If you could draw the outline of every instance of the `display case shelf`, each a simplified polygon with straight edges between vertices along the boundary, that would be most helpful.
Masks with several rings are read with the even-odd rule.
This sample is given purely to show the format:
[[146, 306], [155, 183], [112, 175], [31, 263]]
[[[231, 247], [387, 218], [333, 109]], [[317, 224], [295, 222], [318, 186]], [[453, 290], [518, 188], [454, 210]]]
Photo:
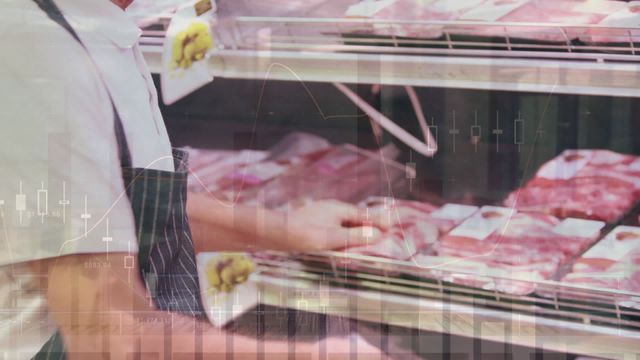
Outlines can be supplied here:
[[[640, 49], [636, 50], [639, 38], [634, 29], [596, 26], [577, 26], [535, 23], [487, 23], [464, 21], [380, 21], [336, 18], [248, 17], [233, 17], [220, 20], [213, 26], [218, 46], [211, 54], [209, 67], [213, 76], [227, 78], [394, 85], [547, 93], [552, 94], [573, 94], [636, 97], [640, 96]], [[364, 32], [363, 28], [387, 26], [401, 26], [439, 27], [443, 34], [436, 39], [404, 38], [374, 35]], [[163, 31], [147, 31], [141, 41], [144, 53], [152, 71], [160, 71]], [[554, 41], [518, 41], [511, 29], [537, 29], [546, 34], [554, 34]], [[572, 41], [574, 33], [589, 34], [619, 38], [620, 42], [605, 44]], [[469, 33], [470, 27], [495, 29], [496, 37], [461, 39], [456, 34]]]
[[[335, 18], [251, 17], [236, 16], [217, 20], [213, 27], [217, 45], [208, 58], [210, 72], [215, 77], [239, 79], [368, 84], [563, 94], [627, 97], [640, 97], [640, 38], [635, 29], [597, 26], [573, 26], [564, 24], [455, 22], [449, 21], [382, 21]], [[339, 271], [338, 263], [346, 259], [343, 253], [327, 253], [299, 255], [295, 259], [306, 261], [304, 266], [283, 254], [271, 254], [269, 259], [259, 259], [261, 299], [264, 304], [356, 318], [363, 320], [562, 352], [626, 359], [640, 353], [640, 310], [620, 307], [620, 299], [635, 294], [565, 285], [554, 282], [539, 282], [534, 285], [540, 289], [546, 288], [551, 296], [513, 296], [495, 291], [466, 288], [440, 281], [428, 281], [391, 276], [403, 269], [415, 274], [420, 271], [409, 264], [382, 259], [359, 262], [357, 271]], [[163, 30], [148, 30], [140, 42], [146, 59], [152, 72], [161, 71]], [[367, 33], [372, 29], [392, 29], [400, 25], [438, 27], [443, 33], [435, 39], [398, 37]], [[513, 30], [523, 27], [541, 29], [562, 39], [551, 42], [520, 41]], [[607, 44], [572, 41], [575, 32], [584, 34], [611, 33], [625, 40]], [[490, 40], [458, 37], [470, 27], [500, 29]], [[565, 300], [567, 293], [581, 296], [582, 301]], [[168, 21], [161, 19], [156, 29], [163, 27]], [[321, 267], [309, 267], [310, 263], [324, 263]]]
[[[256, 260], [261, 269], [260, 279], [263, 303], [271, 305], [347, 317], [356, 319], [505, 343], [566, 353], [581, 354], [617, 359], [626, 359], [640, 353], [640, 310], [621, 307], [618, 302], [629, 294], [619, 291], [570, 285], [552, 281], [536, 281], [535, 285], [548, 295], [514, 295], [452, 284], [446, 281], [408, 278], [400, 274], [411, 274], [418, 277], [428, 273], [429, 269], [419, 267], [412, 263], [337, 252], [318, 254], [298, 254], [293, 261], [287, 254], [272, 253]], [[568, 300], [567, 296], [578, 297], [582, 300]]]

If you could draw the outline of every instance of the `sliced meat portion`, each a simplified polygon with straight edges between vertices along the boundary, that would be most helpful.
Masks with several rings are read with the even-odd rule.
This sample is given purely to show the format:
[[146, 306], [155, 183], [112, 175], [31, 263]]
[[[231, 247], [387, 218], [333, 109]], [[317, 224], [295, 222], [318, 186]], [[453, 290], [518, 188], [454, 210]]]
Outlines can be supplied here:
[[194, 192], [215, 191], [219, 189], [218, 181], [231, 172], [249, 165], [257, 163], [265, 159], [269, 154], [265, 151], [259, 151], [245, 150], [241, 151], [213, 150], [195, 149], [189, 148], [187, 150], [189, 154], [189, 165], [190, 171], [188, 180], [189, 190]]
[[401, 200], [385, 197], [372, 197], [360, 204], [367, 209], [368, 216], [392, 224], [389, 230], [379, 239], [368, 245], [347, 249], [348, 252], [395, 259], [400, 260], [407, 260], [419, 254], [429, 253], [433, 245], [437, 242], [440, 235], [444, 234], [478, 210], [476, 206], [450, 204], [440, 207], [424, 202]]
[[635, 205], [640, 198], [640, 174], [638, 156], [625, 155], [603, 150], [568, 150], [541, 167], [534, 178], [523, 187], [512, 192], [505, 201], [503, 205], [525, 211], [537, 211], [560, 217], [575, 217], [599, 220], [611, 223], [617, 221]]
[[347, 252], [380, 257], [389, 258], [397, 260], [406, 260], [410, 259], [416, 254], [430, 248], [438, 239], [438, 228], [434, 225], [427, 222], [413, 221], [407, 221], [407, 222], [396, 224], [381, 237], [370, 244], [346, 249]]
[[351, 25], [345, 26], [342, 30], [346, 33], [364, 33], [388, 36], [427, 38], [437, 38], [442, 36], [442, 25], [414, 24], [409, 23], [405, 21], [438, 21], [455, 20], [464, 12], [483, 3], [486, 0], [459, 0], [455, 1], [443, 0], [397, 0], [395, 1], [380, 1], [384, 6], [372, 6], [362, 2], [351, 7], [346, 13], [346, 17], [369, 18], [379, 21], [373, 25], [368, 25], [355, 27]]
[[606, 16], [597, 24], [604, 27], [590, 29], [588, 33], [583, 35], [580, 39], [586, 42], [599, 43], [621, 43], [628, 44], [631, 42], [635, 43], [640, 42], [640, 31], [636, 30], [640, 27], [640, 1], [631, 1], [627, 3], [619, 1], [612, 2], [608, 1], [598, 7], [593, 11], [602, 11]]
[[402, 191], [405, 177], [404, 167], [392, 160], [399, 154], [395, 147], [388, 147], [376, 153], [361, 149], [351, 145], [341, 145], [335, 147], [302, 166], [296, 167], [247, 196], [266, 207], [275, 208], [285, 206], [289, 203], [307, 199], [311, 200], [332, 199], [353, 203], [357, 203], [373, 195], [387, 192], [391, 189]]
[[[605, 289], [614, 289], [639, 294], [635, 296], [620, 296], [616, 299], [620, 305], [632, 307], [640, 309], [640, 227], [618, 226], [613, 230], [602, 240], [580, 257], [572, 266], [572, 271], [563, 278], [561, 282]], [[577, 294], [565, 295], [563, 296], [574, 298]]]
[[[483, 263], [486, 268], [504, 275], [517, 274], [517, 279], [522, 280], [526, 273], [529, 279], [552, 279], [561, 267], [577, 256], [595, 242], [604, 223], [577, 219], [568, 219], [561, 221], [553, 216], [536, 213], [511, 213], [505, 208], [483, 207], [476, 215], [464, 222], [441, 239], [435, 246], [435, 251], [438, 256], [457, 258], [460, 262], [477, 266]], [[465, 276], [464, 284], [493, 289], [498, 284], [483, 278], [474, 282], [473, 276]], [[483, 218], [482, 213], [499, 212], [495, 219]], [[521, 284], [516, 287], [520, 292], [524, 289]], [[526, 289], [532, 289], [527, 285]]]

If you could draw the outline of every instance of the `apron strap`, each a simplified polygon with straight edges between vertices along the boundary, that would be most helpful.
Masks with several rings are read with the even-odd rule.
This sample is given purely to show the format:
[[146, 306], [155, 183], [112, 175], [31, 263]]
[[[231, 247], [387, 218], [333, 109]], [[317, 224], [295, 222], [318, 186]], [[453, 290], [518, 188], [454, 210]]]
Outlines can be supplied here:
[[[114, 116], [114, 127], [121, 167], [126, 168], [132, 167], [131, 155], [123, 125], [112, 97], [105, 83], [105, 86], [112, 105]], [[53, 0], [33, 0], [48, 17], [53, 21], [69, 32], [72, 37], [84, 48], [92, 62], [93, 62], [91, 55], [85, 45], [83, 44], [78, 35], [69, 23]]]

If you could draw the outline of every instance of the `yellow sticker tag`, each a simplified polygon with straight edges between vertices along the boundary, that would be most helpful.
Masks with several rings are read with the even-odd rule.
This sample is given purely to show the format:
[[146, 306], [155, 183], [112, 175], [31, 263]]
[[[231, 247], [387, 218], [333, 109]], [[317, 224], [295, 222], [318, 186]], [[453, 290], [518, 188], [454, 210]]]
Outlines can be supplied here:
[[247, 255], [230, 253], [228, 254], [222, 254], [219, 258], [214, 258], [208, 261], [205, 266], [205, 271], [210, 289], [216, 291], [229, 293], [233, 291], [236, 286], [247, 281], [249, 277], [254, 270], [254, 266], [252, 261]]
[[211, 0], [199, 0], [194, 6], [195, 11], [197, 16], [200, 16], [209, 11], [212, 10], [212, 5]]
[[177, 34], [173, 42], [172, 51], [172, 56], [171, 69], [174, 70], [179, 68], [187, 70], [196, 62], [203, 60], [208, 52], [213, 46], [213, 41], [210, 33], [208, 24], [203, 21], [197, 20], [192, 22], [183, 30]]
[[253, 308], [260, 303], [259, 273], [252, 259], [248, 254], [240, 253], [230, 253], [200, 252], [196, 257], [201, 300], [210, 322], [217, 327], [222, 327], [244, 312]]

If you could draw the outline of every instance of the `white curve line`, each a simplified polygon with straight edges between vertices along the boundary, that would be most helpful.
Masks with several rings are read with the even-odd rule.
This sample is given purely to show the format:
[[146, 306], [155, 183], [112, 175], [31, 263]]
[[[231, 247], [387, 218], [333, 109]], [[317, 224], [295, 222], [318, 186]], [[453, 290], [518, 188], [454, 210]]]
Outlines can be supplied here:
[[[116, 205], [126, 194], [127, 189], [132, 185], [129, 184], [124, 191], [120, 193], [116, 199], [96, 223], [83, 234], [83, 235], [67, 240], [61, 244], [58, 256], [61, 255], [64, 248], [71, 243], [76, 242], [84, 238], [91, 232], [97, 228], [107, 217], [109, 215]], [[163, 156], [152, 161], [143, 168], [148, 169], [153, 165], [159, 161], [169, 159], [174, 160], [173, 156]], [[141, 175], [137, 175], [133, 180], [137, 179]]]

